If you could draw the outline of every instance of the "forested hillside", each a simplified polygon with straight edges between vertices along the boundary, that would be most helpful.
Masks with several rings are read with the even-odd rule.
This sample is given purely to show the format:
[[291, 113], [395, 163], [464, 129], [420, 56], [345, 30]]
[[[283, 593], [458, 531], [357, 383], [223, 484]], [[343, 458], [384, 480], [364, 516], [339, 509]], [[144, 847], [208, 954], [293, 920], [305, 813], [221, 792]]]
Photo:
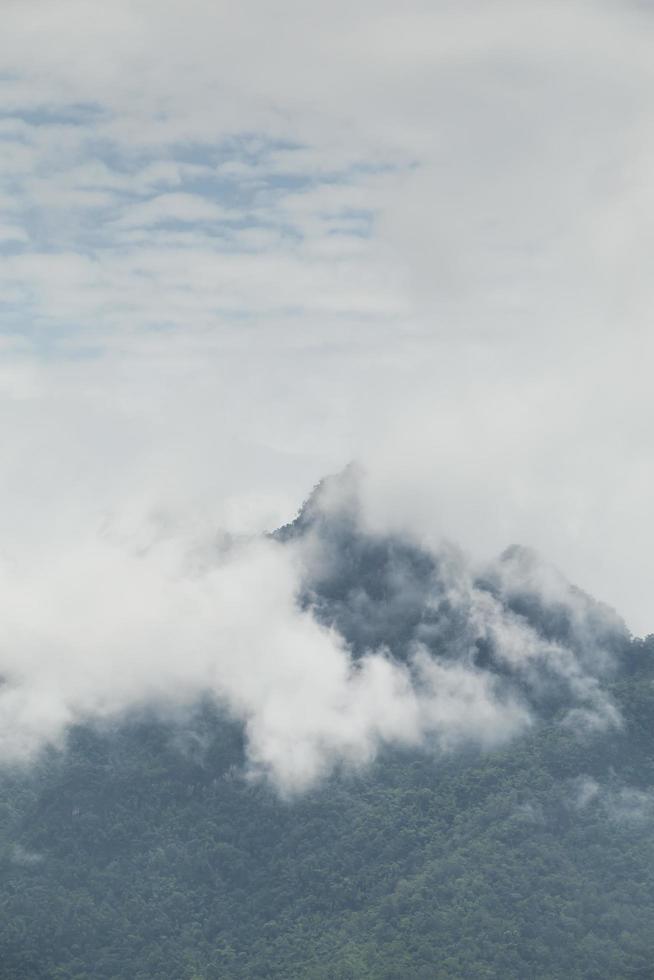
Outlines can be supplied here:
[[[474, 581], [474, 600], [455, 600], [456, 555], [434, 556], [411, 543], [361, 532], [349, 504], [320, 515], [309, 503], [296, 522], [276, 533], [280, 548], [313, 536], [300, 603], [346, 638], [355, 659], [383, 643], [392, 659], [409, 662], [418, 643], [445, 661], [465, 660], [470, 670], [492, 677], [499, 698], [518, 699], [530, 716], [524, 731], [497, 743], [461, 735], [450, 745], [439, 736], [419, 747], [387, 745], [366, 765], [339, 764], [302, 792], [286, 793], [248, 767], [246, 728], [211, 698], [176, 716], [151, 708], [99, 725], [79, 725], [70, 730], [64, 749], [50, 748], [28, 767], [5, 766], [0, 773], [0, 977], [4, 980], [251, 980], [454, 980], [460, 978], [571, 980], [650, 980], [654, 973], [654, 639], [631, 640], [617, 617], [571, 587], [543, 588], [538, 558], [515, 548]], [[523, 641], [543, 640], [527, 665], [499, 648], [509, 623], [520, 626]], [[473, 611], [503, 609], [503, 626], [481, 631]]]

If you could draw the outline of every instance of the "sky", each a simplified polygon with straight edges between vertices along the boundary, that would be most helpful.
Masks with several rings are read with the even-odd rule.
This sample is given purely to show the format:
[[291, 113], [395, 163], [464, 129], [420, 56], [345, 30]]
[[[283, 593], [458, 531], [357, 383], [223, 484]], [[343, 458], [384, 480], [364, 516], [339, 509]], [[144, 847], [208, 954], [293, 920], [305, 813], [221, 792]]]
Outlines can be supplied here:
[[[403, 531], [431, 547], [451, 539], [482, 561], [515, 541], [536, 548], [575, 582], [618, 610], [638, 635], [654, 631], [650, 584], [654, 577], [652, 395], [654, 67], [650, 53], [654, 11], [650, 2], [470, 0], [232, 3], [197, 0], [4, 0], [0, 41], [0, 553], [3, 573], [37, 594], [43, 570], [75, 566], [78, 583], [90, 578], [98, 548], [142, 554], [175, 537], [196, 542], [221, 530], [248, 535], [287, 522], [318, 479], [356, 459], [365, 467], [365, 515], [371, 528]], [[123, 575], [107, 556], [95, 593]]]

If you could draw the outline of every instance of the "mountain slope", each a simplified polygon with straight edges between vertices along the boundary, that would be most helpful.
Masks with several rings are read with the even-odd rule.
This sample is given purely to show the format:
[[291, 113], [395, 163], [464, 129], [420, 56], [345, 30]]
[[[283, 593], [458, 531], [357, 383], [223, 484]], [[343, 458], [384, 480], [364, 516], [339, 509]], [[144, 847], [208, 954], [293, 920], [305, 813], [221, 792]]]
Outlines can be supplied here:
[[382, 644], [390, 658], [412, 670], [418, 651], [491, 678], [497, 697], [519, 699], [531, 721], [523, 733], [490, 747], [472, 737], [450, 744], [434, 737], [420, 749], [386, 745], [366, 767], [339, 766], [310, 790], [289, 798], [248, 773], [246, 730], [211, 698], [172, 717], [152, 708], [100, 725], [71, 728], [64, 751], [49, 749], [30, 767], [0, 769], [0, 977], [4, 980], [102, 980], [294, 978], [301, 980], [444, 980], [448, 978], [577, 979], [654, 978], [654, 638], [633, 641], [615, 615], [571, 587], [526, 549], [511, 549], [490, 568], [473, 573], [453, 548], [435, 555], [408, 541], [363, 530], [353, 495], [340, 484], [326, 503], [322, 486], [292, 523], [274, 534], [279, 546], [296, 548], [305, 570], [298, 602], [347, 640], [356, 663]]

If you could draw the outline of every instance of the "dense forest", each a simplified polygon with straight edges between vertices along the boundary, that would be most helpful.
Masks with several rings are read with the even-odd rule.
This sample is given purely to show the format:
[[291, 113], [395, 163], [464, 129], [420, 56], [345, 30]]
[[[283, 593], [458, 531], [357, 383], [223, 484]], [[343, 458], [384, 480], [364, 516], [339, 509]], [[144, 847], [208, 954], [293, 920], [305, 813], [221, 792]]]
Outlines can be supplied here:
[[355, 659], [382, 641], [395, 659], [407, 658], [417, 639], [444, 658], [466, 657], [528, 703], [534, 720], [526, 732], [500, 746], [426, 744], [418, 749], [388, 745], [366, 766], [341, 765], [304, 792], [289, 795], [248, 772], [245, 726], [210, 698], [173, 717], [151, 708], [107, 723], [72, 727], [63, 748], [48, 748], [29, 766], [0, 769], [0, 977], [4, 980], [196, 980], [271, 978], [294, 980], [533, 980], [651, 980], [654, 972], [654, 638], [631, 639], [617, 617], [571, 587], [568, 595], [541, 594], [534, 584], [535, 555], [513, 548], [492, 568], [479, 575], [474, 588], [575, 658], [576, 672], [539, 661], [526, 672], [503, 660], [492, 635], [472, 635], [469, 620], [453, 601], [444, 567], [456, 559], [435, 556], [413, 543], [360, 531], [350, 508], [320, 513], [314, 501], [275, 536], [281, 548], [312, 533], [322, 545], [320, 561], [308, 569], [299, 602], [345, 637]]

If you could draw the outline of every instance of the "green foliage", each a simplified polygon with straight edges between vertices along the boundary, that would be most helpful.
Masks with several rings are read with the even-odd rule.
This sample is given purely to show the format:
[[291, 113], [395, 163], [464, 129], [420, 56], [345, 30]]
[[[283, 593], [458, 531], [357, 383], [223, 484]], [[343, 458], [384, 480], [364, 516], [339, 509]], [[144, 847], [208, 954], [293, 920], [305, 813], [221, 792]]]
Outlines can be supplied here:
[[553, 719], [501, 752], [440, 757], [390, 751], [363, 772], [339, 772], [317, 789], [294, 800], [281, 800], [271, 787], [245, 779], [242, 731], [207, 703], [182, 725], [134, 718], [111, 731], [75, 728], [64, 753], [49, 752], [30, 770], [3, 773], [0, 812], [0, 976], [5, 980], [200, 980], [274, 978], [301, 980], [450, 980], [454, 979], [645, 980], [654, 976], [654, 804], [652, 643], [633, 650], [634, 665], [613, 687], [626, 722], [622, 731], [580, 736]]

